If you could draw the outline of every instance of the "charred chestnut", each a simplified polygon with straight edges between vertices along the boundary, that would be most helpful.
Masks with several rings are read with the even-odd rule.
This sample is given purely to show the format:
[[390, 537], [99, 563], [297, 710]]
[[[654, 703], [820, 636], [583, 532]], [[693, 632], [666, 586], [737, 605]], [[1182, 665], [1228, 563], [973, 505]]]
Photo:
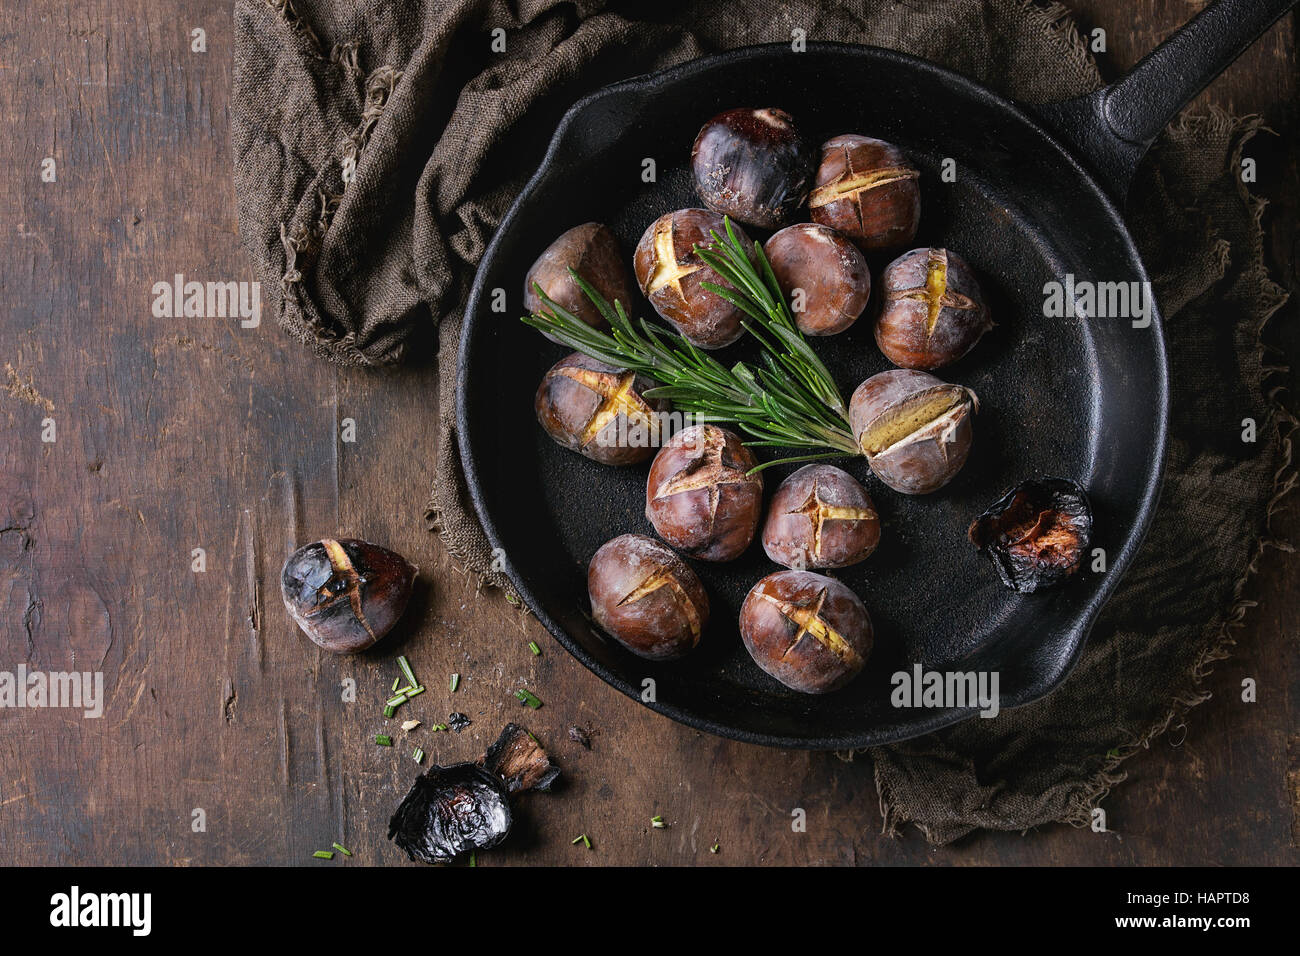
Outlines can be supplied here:
[[1029, 479], [1006, 494], [973, 522], [969, 530], [969, 539], [989, 557], [1005, 585], [1019, 592], [1030, 592], [1059, 583], [1075, 573], [1090, 542], [1093, 523], [1091, 506], [1083, 489], [1076, 481], [1063, 478]]
[[597, 290], [611, 305], [616, 299], [628, 307], [631, 298], [630, 285], [614, 234], [603, 224], [591, 222], [569, 229], [547, 247], [529, 269], [525, 279], [524, 306], [529, 313], [544, 312], [544, 304], [533, 285], [540, 286], [543, 294], [593, 328], [605, 328], [608, 324], [597, 308], [579, 287], [568, 270], [572, 268]]
[[945, 249], [923, 248], [910, 251], [887, 265], [882, 277], [884, 302], [875, 326], [875, 338], [881, 350], [891, 362], [903, 368], [931, 370], [953, 363], [967, 354], [992, 325], [982, 292], [973, 271], [959, 255]]
[[501, 777], [475, 764], [464, 763], [446, 767], [435, 765], [418, 777], [390, 820], [388, 837], [412, 859], [431, 864], [449, 863], [468, 853], [497, 846], [506, 838], [513, 823], [506, 784]]
[[845, 471], [826, 464], [811, 464], [798, 469], [780, 485], [772, 499], [762, 534], [763, 547], [770, 560], [794, 569], [835, 568], [848, 566], [862, 561], [874, 551], [880, 539], [880, 521], [870, 496], [860, 483]]
[[347, 654], [363, 651], [384, 637], [401, 616], [410, 598], [417, 568], [398, 554], [368, 542], [351, 539], [325, 539], [300, 547], [285, 561], [281, 576], [282, 599], [291, 616], [312, 641], [330, 653]]
[[709, 601], [703, 586], [694, 571], [670, 548], [644, 535], [625, 534], [606, 543], [593, 556], [588, 569], [588, 586], [594, 621], [631, 652], [645, 658], [661, 660], [681, 657], [698, 644], [709, 615]]
[[844, 686], [861, 671], [872, 648], [873, 632], [869, 614], [859, 598], [846, 585], [829, 577], [805, 571], [789, 570], [768, 575], [751, 589], [742, 606], [740, 618], [741, 635], [747, 649], [760, 668], [789, 688], [807, 694], [827, 693]]
[[815, 148], [798, 133], [789, 115], [780, 109], [731, 109], [712, 118], [702, 127], [693, 145], [691, 157], [696, 189], [706, 206], [737, 221], [767, 229], [777, 229], [793, 220], [807, 197], [812, 183], [817, 156]]
[[865, 257], [846, 237], [829, 227], [813, 223], [800, 223], [778, 231], [764, 244], [764, 252], [782, 291], [790, 302], [799, 329], [809, 335], [831, 335], [845, 330], [855, 321], [866, 307], [871, 291], [870, 272]]
[[692, 557], [713, 562], [732, 560], [742, 553], [752, 540], [760, 518], [763, 489], [762, 476], [746, 474], [759, 463], [736, 434], [711, 424], [691, 426], [675, 434], [657, 454], [648, 476], [646, 495], [646, 516], [662, 539]]
[[906, 494], [926, 494], [945, 486], [958, 472], [967, 459], [972, 439], [971, 419], [979, 407], [974, 392], [962, 386], [948, 384], [925, 372], [904, 369], [882, 372], [864, 381], [851, 397], [850, 420], [857, 441], [873, 472], [889, 487]]
[[535, 398], [535, 411], [539, 422], [550, 437], [563, 446], [604, 464], [623, 465], [646, 461], [660, 444], [661, 414], [672, 407], [666, 399], [646, 399], [642, 394], [658, 384], [644, 376], [608, 365], [581, 353], [574, 353], [554, 365], [545, 375]]
[[919, 174], [898, 148], [884, 141], [854, 134], [833, 137], [823, 144], [814, 188], [808, 198], [811, 220], [839, 230], [852, 238], [865, 251], [903, 247], [914, 239], [920, 220]]
[[[741, 322], [743, 315], [738, 308], [704, 287], [704, 283], [726, 285], [693, 251], [695, 245], [706, 246], [712, 243], [711, 231], [726, 236], [724, 221], [717, 213], [702, 209], [683, 209], [661, 216], [645, 231], [635, 251], [634, 271], [641, 290], [659, 315], [669, 322], [686, 338], [702, 349], [717, 349], [735, 342], [744, 332]], [[748, 248], [749, 241], [738, 227], [733, 226], [740, 241]]]

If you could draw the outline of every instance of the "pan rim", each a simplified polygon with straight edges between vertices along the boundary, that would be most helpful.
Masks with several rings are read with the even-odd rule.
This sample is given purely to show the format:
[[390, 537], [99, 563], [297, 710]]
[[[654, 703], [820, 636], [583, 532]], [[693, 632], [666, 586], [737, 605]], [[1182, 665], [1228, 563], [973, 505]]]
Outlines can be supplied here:
[[[476, 270], [460, 332], [455, 413], [457, 444], [469, 496], [491, 547], [509, 555], [483, 497], [476, 459], [470, 441], [467, 377], [473, 354], [473, 339], [485, 287], [484, 263], [490, 262], [521, 211], [552, 166], [576, 119], [599, 101], [667, 82], [677, 82], [722, 66], [791, 53], [786, 43], [749, 46], [713, 54], [604, 86], [578, 99], [566, 110], [553, 135], [542, 160], [510, 206], [493, 235]], [[845, 750], [899, 742], [940, 730], [976, 715], [976, 707], [934, 709], [911, 721], [903, 734], [854, 733], [814, 737], [755, 731], [724, 724], [674, 704], [642, 701], [641, 690], [595, 658], [556, 621], [507, 558], [504, 569], [509, 580], [529, 610], [573, 657], [607, 684], [650, 709], [683, 724], [725, 738], [782, 749]], [[1057, 660], [1051, 673], [1033, 686], [1004, 696], [999, 705], [1004, 709], [1022, 706], [1048, 695], [1065, 681], [1080, 657], [1098, 617], [1130, 567], [1152, 524], [1164, 475], [1168, 435], [1169, 369], [1162, 309], [1157, 301], [1151, 315], [1151, 333], [1157, 376], [1158, 407], [1153, 409], [1155, 437], [1152, 466], [1137, 505], [1137, 518], [1093, 595], [1061, 637], [1069, 639], [1070, 653]], [[1037, 118], [1019, 104], [954, 71], [922, 59], [880, 47], [825, 41], [808, 42], [806, 51], [886, 61], [913, 72], [928, 73], [1024, 123], [1087, 184], [1143, 282], [1150, 278], [1122, 215], [1090, 169]]]

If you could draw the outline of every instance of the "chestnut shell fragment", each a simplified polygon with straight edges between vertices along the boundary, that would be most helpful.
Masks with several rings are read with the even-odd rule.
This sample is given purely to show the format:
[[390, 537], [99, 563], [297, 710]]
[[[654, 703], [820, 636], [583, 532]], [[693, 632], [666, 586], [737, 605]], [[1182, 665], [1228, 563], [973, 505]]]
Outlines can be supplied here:
[[485, 768], [503, 779], [510, 794], [532, 790], [547, 792], [559, 776], [561, 772], [538, 741], [524, 728], [512, 722], [506, 725], [499, 737], [488, 749], [480, 762]]
[[467, 853], [496, 846], [506, 838], [513, 823], [506, 783], [499, 776], [474, 763], [462, 763], [447, 767], [435, 765], [419, 776], [390, 820], [388, 837], [412, 859], [431, 864], [450, 863]]
[[313, 642], [330, 653], [349, 654], [364, 651], [386, 635], [406, 609], [418, 569], [399, 554], [362, 540], [325, 538], [297, 549], [285, 562], [281, 575], [282, 599], [291, 616]]
[[1091, 539], [1093, 520], [1091, 506], [1083, 489], [1075, 480], [1064, 478], [1027, 479], [1003, 496], [973, 522], [969, 530], [969, 539], [989, 557], [1004, 584], [1016, 591], [1027, 593], [1062, 582], [1077, 571]]

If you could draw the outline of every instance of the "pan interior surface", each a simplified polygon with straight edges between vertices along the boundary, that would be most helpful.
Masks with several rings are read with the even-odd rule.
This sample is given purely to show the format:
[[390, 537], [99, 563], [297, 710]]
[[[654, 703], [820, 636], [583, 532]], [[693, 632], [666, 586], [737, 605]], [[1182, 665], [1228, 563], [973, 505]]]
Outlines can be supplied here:
[[[803, 55], [772, 47], [741, 51], [612, 88], [578, 103], [562, 127], [543, 166], [506, 219], [480, 267], [467, 316], [461, 359], [460, 442], [472, 494], [493, 545], [502, 548], [520, 593], [563, 644], [603, 678], [638, 699], [653, 685], [652, 707], [704, 730], [760, 743], [825, 749], [882, 744], [932, 730], [972, 714], [971, 709], [894, 707], [892, 674], [913, 669], [997, 672], [1002, 707], [1034, 700], [1062, 681], [1082, 648], [1092, 621], [1140, 542], [1154, 499], [1163, 455], [1166, 372], [1159, 316], [1140, 329], [1128, 317], [1044, 317], [1045, 284], [1056, 281], [1141, 283], [1147, 278], [1119, 219], [1086, 173], [1019, 110], [960, 78], [901, 56], [871, 49], [813, 45]], [[936, 374], [974, 389], [980, 401], [971, 456], [958, 478], [938, 493], [912, 499], [882, 486], [860, 458], [835, 461], [865, 483], [882, 517], [882, 544], [863, 564], [831, 572], [864, 600], [875, 625], [875, 649], [864, 673], [842, 691], [814, 698], [787, 690], [753, 664], [739, 639], [737, 616], [745, 594], [761, 577], [776, 570], [756, 540], [741, 559], [727, 564], [692, 563], [711, 594], [712, 616], [700, 647], [683, 661], [654, 664], [632, 656], [596, 631], [587, 618], [586, 563], [603, 542], [624, 532], [654, 534], [643, 513], [647, 465], [611, 469], [553, 444], [534, 420], [533, 397], [544, 372], [568, 352], [519, 322], [524, 275], [534, 258], [563, 230], [593, 219], [611, 226], [628, 261], [643, 230], [664, 211], [701, 204], [692, 189], [688, 154], [699, 127], [713, 114], [734, 106], [783, 107], [814, 142], [852, 131], [899, 144], [921, 171], [922, 220], [916, 243], [953, 248], [976, 268], [997, 325], [966, 358]], [[1094, 547], [1104, 552], [1105, 571], [1086, 568], [1063, 587], [1025, 595], [1009, 592], [965, 537], [970, 521], [1011, 486], [1033, 475], [1071, 476], [1085, 485], [1096, 513]], [[811, 340], [847, 398], [864, 378], [892, 367], [875, 345], [871, 328], [885, 256], [870, 259], [875, 286], [867, 313], [845, 334]], [[794, 465], [765, 471], [767, 499]], [[491, 289], [505, 289], [509, 310], [491, 311]], [[633, 316], [657, 317], [639, 296], [628, 309]], [[714, 355], [733, 360], [751, 355], [742, 344]], [[654, 182], [643, 181], [646, 160], [654, 160]]]

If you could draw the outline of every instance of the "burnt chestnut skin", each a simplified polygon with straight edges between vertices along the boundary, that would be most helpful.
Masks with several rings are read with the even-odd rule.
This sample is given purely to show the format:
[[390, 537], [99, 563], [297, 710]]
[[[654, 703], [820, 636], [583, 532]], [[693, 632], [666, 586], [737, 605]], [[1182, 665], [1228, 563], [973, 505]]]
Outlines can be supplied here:
[[818, 151], [798, 133], [790, 116], [780, 109], [728, 109], [709, 120], [699, 132], [690, 153], [696, 189], [706, 206], [739, 222], [767, 229], [776, 229], [794, 221], [811, 188]]
[[763, 482], [760, 474], [746, 474], [759, 463], [733, 432], [708, 424], [688, 427], [674, 435], [657, 454], [649, 474], [646, 492], [646, 515], [660, 537], [676, 548], [697, 559], [718, 562], [732, 560], [741, 554], [752, 541], [761, 515]]
[[865, 252], [903, 248], [915, 238], [920, 218], [919, 173], [896, 146], [880, 140], [854, 134], [844, 134], [823, 143], [814, 188], [809, 197], [810, 216], [813, 221], [836, 229], [852, 238]]
[[326, 539], [300, 547], [285, 561], [281, 576], [282, 599], [291, 616], [313, 642], [333, 654], [357, 653], [372, 646], [389, 632], [406, 608], [418, 569], [397, 553], [358, 539]]
[[[712, 243], [711, 230], [725, 238], [725, 226], [721, 215], [705, 209], [683, 209], [663, 215], [648, 227], [639, 242], [634, 254], [634, 270], [640, 289], [660, 316], [671, 323], [680, 333], [698, 347], [706, 349], [721, 348], [738, 340], [744, 332], [741, 322], [743, 314], [733, 305], [702, 286], [707, 282], [725, 287], [726, 283], [693, 252], [694, 245], [707, 246]], [[740, 228], [733, 226], [741, 243], [748, 248], [751, 244]]]
[[616, 300], [630, 308], [631, 284], [614, 235], [604, 224], [589, 222], [567, 230], [547, 247], [529, 269], [525, 279], [524, 306], [529, 313], [542, 312], [544, 304], [533, 287], [538, 283], [549, 298], [590, 326], [605, 329], [608, 324], [595, 305], [582, 291], [569, 273], [570, 268], [577, 272], [611, 304]]
[[[781, 230], [768, 239], [763, 248], [781, 290], [792, 307], [796, 323], [804, 334], [819, 336], [835, 334], [849, 328], [865, 309], [871, 293], [870, 271], [864, 255], [846, 237], [829, 227], [813, 223], [800, 223]], [[802, 293], [792, 301], [797, 289]]]
[[974, 521], [968, 531], [970, 541], [989, 557], [1003, 583], [1013, 590], [1026, 593], [1061, 583], [1079, 570], [1092, 536], [1093, 514], [1085, 490], [1073, 479], [1047, 477], [1027, 480], [1009, 491]]
[[887, 265], [882, 277], [883, 303], [874, 331], [878, 346], [890, 361], [903, 368], [931, 370], [951, 364], [966, 355], [993, 325], [981, 289], [973, 271], [959, 255], [946, 249], [923, 248], [910, 251]]
[[631, 652], [645, 658], [659, 660], [679, 658], [697, 646], [709, 615], [709, 601], [703, 586], [695, 572], [671, 549], [646, 535], [626, 534], [605, 543], [592, 558], [588, 572], [588, 585], [593, 617], [597, 624]]
[[659, 414], [672, 408], [667, 399], [647, 399], [642, 394], [658, 384], [644, 376], [608, 365], [588, 356], [575, 352], [554, 365], [545, 375], [535, 398], [535, 410], [539, 423], [555, 442], [603, 464], [626, 465], [648, 460], [660, 444], [661, 422]]
[[845, 567], [862, 561], [874, 551], [880, 539], [880, 520], [867, 490], [847, 472], [828, 464], [810, 464], [799, 469], [781, 483], [771, 501], [762, 534], [763, 548], [770, 559], [789, 568], [805, 569]]
[[846, 586], [833, 578], [807, 571], [789, 570], [772, 574], [759, 581], [748, 594], [741, 608], [740, 625], [743, 643], [759, 667], [786, 686], [806, 694], [823, 694], [843, 687], [861, 671], [872, 648], [873, 632], [870, 616], [859, 598]]
[[932, 493], [951, 481], [965, 463], [972, 443], [972, 418], [979, 406], [974, 392], [961, 386], [948, 384], [928, 373], [897, 368], [866, 379], [853, 394], [850, 404], [850, 421], [856, 439], [873, 472], [886, 485], [907, 495]]

